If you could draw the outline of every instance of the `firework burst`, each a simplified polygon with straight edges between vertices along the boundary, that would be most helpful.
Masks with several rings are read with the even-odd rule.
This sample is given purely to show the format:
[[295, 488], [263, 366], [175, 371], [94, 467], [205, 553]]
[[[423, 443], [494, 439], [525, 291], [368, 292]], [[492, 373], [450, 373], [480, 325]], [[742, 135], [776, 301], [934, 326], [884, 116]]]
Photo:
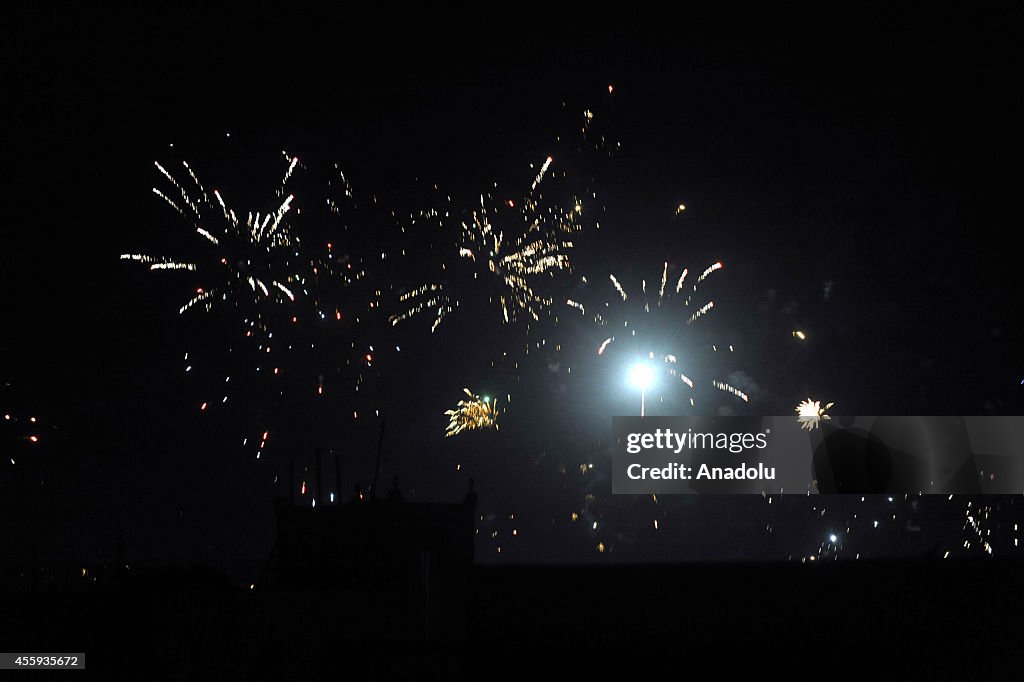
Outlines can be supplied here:
[[[702, 299], [701, 287], [708, 278], [723, 267], [721, 262], [713, 263], [689, 282], [690, 272], [684, 268], [678, 276], [670, 277], [670, 266], [666, 261], [658, 280], [641, 280], [639, 290], [631, 292], [614, 273], [609, 275], [610, 295], [599, 301], [590, 316], [598, 325], [612, 333], [605, 337], [595, 349], [598, 356], [627, 353], [632, 357], [634, 369], [641, 366], [648, 372], [662, 371], [673, 382], [686, 386], [690, 393], [689, 404], [695, 407], [697, 390], [704, 384], [749, 403], [749, 396], [742, 390], [718, 378], [697, 376], [713, 361], [704, 352], [719, 353], [719, 345], [702, 338], [692, 330], [715, 309], [715, 301]], [[588, 307], [570, 298], [566, 304], [586, 317]], [[732, 352], [733, 346], [725, 345], [720, 350]], [[644, 384], [655, 383], [653, 375]]]
[[481, 397], [471, 392], [467, 387], [463, 389], [468, 399], [463, 399], [458, 402], [457, 407], [446, 411], [445, 415], [449, 417], [449, 423], [445, 431], [445, 437], [451, 437], [468, 430], [489, 429], [499, 430], [497, 419], [500, 413], [496, 398]]
[[[548, 156], [535, 177], [525, 198], [500, 200], [489, 194], [480, 196], [479, 206], [463, 217], [458, 226], [456, 239], [450, 252], [459, 265], [471, 269], [474, 286], [495, 286], [486, 294], [500, 309], [502, 322], [508, 324], [523, 316], [535, 321], [551, 310], [553, 299], [540, 293], [535, 287], [540, 279], [570, 268], [569, 252], [573, 247], [571, 236], [581, 229], [582, 204], [576, 197], [569, 208], [544, 203], [540, 190], [553, 159]], [[406, 309], [390, 317], [393, 326], [423, 313], [432, 314], [432, 333], [460, 303], [451, 289], [441, 282], [427, 282], [401, 295], [399, 301]], [[441, 211], [431, 211], [418, 216], [444, 222]], [[442, 271], [450, 267], [445, 262]]]
[[194, 293], [179, 309], [179, 315], [198, 305], [209, 312], [217, 302], [233, 301], [238, 307], [245, 301], [251, 302], [257, 310], [265, 301], [277, 304], [295, 302], [297, 292], [304, 292], [310, 269], [316, 270], [316, 264], [300, 257], [298, 240], [289, 221], [294, 195], [284, 192], [299, 163], [299, 158], [286, 156], [287, 170], [278, 188], [276, 204], [259, 211], [248, 211], [243, 219], [227, 202], [218, 189], [208, 193], [189, 164], [183, 161], [182, 166], [189, 179], [183, 184], [159, 162], [153, 163], [165, 182], [165, 188], [154, 187], [152, 192], [184, 219], [206, 248], [202, 258], [184, 260], [170, 257], [127, 253], [121, 255], [121, 259], [145, 264], [151, 271], [166, 270], [197, 272], [209, 283], [195, 288]]
[[[440, 230], [451, 240], [444, 244], [439, 266], [440, 274], [426, 279], [399, 296], [400, 311], [389, 317], [392, 326], [421, 315], [432, 317], [431, 332], [436, 331], [446, 317], [473, 295], [483, 296], [498, 311], [501, 322], [508, 325], [524, 318], [527, 327], [554, 313], [554, 297], [545, 293], [542, 283], [551, 279], [560, 271], [570, 271], [574, 237], [584, 228], [584, 198], [593, 199], [598, 195], [591, 188], [581, 187], [574, 191], [567, 187], [567, 172], [561, 171], [551, 155], [538, 164], [531, 164], [530, 185], [517, 197], [500, 194], [496, 182], [491, 191], [480, 194], [476, 207], [468, 210], [458, 210], [449, 195], [434, 209], [413, 214], [408, 217], [408, 227], [419, 227], [430, 233]], [[595, 136], [591, 129], [595, 114], [588, 109], [578, 130], [580, 143], [575, 153], [587, 154], [605, 150], [605, 136]], [[453, 284], [452, 276], [460, 277], [460, 285]]]
[[[195, 392], [195, 410], [204, 414], [235, 404], [234, 395], [245, 396], [247, 410], [232, 417], [240, 423], [240, 446], [261, 460], [278, 425], [308, 418], [316, 404], [329, 404], [340, 414], [379, 414], [379, 404], [367, 405], [365, 385], [377, 367], [375, 332], [365, 330], [365, 320], [379, 304], [381, 290], [370, 285], [365, 262], [341, 250], [337, 240], [356, 216], [353, 189], [336, 163], [311, 175], [297, 157], [282, 151], [285, 171], [279, 182], [270, 186], [266, 199], [257, 203], [259, 210], [243, 212], [231, 206], [224, 191], [206, 189], [193, 168], [183, 161], [178, 177], [159, 163], [155, 164], [161, 180], [152, 192], [181, 218], [195, 238], [181, 243], [180, 250], [191, 255], [188, 259], [134, 253], [121, 255], [122, 259], [144, 264], [152, 271], [174, 270], [178, 276], [191, 279], [193, 295], [178, 310], [180, 316], [199, 308], [216, 314], [183, 355], [182, 369]], [[303, 228], [301, 241], [297, 229], [300, 214]]]
[[795, 409], [798, 415], [798, 420], [801, 425], [801, 428], [809, 431], [819, 427], [820, 421], [824, 420], [827, 421], [832, 418], [826, 412], [835, 404], [831, 402], [822, 407], [819, 401], [814, 401], [809, 398], [800, 403]]

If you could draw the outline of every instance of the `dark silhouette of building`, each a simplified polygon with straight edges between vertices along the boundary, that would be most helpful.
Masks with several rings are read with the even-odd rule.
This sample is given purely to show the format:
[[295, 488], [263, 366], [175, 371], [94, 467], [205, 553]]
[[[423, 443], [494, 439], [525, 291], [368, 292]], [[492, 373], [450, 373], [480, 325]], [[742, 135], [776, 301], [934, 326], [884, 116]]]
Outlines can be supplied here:
[[392, 482], [392, 487], [389, 491], [387, 497], [387, 502], [404, 502], [404, 496], [401, 491], [398, 484], [398, 476], [394, 475]]
[[471, 514], [475, 513], [478, 502], [478, 497], [474, 490], [474, 479], [470, 478], [468, 482], [468, 491], [463, 500], [463, 506], [467, 508]]
[[368, 501], [362, 504], [309, 507], [296, 507], [280, 496], [273, 501], [277, 518], [277, 538], [256, 589], [267, 592], [319, 592], [312, 600], [336, 605], [340, 615], [350, 619], [362, 635], [440, 640], [462, 639], [465, 635], [467, 593], [473, 561], [473, 510], [464, 504], [390, 503]]

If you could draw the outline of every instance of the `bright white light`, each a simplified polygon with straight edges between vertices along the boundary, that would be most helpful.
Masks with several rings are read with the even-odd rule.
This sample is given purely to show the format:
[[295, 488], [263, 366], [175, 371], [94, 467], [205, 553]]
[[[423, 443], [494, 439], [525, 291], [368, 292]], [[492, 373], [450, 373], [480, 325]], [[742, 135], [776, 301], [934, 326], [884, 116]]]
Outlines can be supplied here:
[[639, 389], [645, 391], [650, 387], [654, 379], [654, 370], [649, 364], [641, 362], [632, 366], [629, 372], [629, 380], [630, 384]]
[[836, 543], [837, 539], [837, 537], [835, 534], [831, 534], [830, 537], [830, 542], [832, 543]]

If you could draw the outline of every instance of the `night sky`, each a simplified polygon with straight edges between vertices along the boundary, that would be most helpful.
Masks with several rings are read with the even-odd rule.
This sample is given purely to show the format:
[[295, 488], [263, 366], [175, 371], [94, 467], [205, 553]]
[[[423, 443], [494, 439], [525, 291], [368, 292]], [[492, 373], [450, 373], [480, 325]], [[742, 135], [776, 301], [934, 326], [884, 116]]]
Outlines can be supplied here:
[[[710, 395], [709, 409], [768, 415], [788, 414], [805, 397], [836, 402], [836, 415], [1019, 414], [1022, 401], [1017, 249], [1021, 98], [1020, 9], [957, 14], [860, 9], [824, 15], [633, 17], [465, 10], [363, 11], [314, 16], [257, 8], [246, 14], [223, 14], [197, 4], [118, 11], [91, 6], [8, 9], [2, 32], [5, 217], [0, 262], [0, 410], [21, 420], [4, 433], [0, 504], [12, 561], [107, 561], [121, 536], [133, 561], [207, 563], [242, 578], [257, 572], [273, 540], [272, 495], [288, 495], [288, 461], [312, 488], [316, 447], [326, 452], [325, 491], [334, 489], [333, 453], [340, 452], [343, 497], [371, 480], [381, 412], [387, 417], [380, 490], [397, 474], [407, 499], [458, 501], [473, 476], [481, 498], [477, 560], [554, 563], [799, 559], [806, 556], [885, 557], [939, 551], [963, 545], [963, 501], [938, 499], [709, 497], [652, 501], [611, 495], [607, 448], [611, 415], [637, 413], [636, 401], [593, 352], [606, 335], [562, 305], [566, 298], [611, 299], [610, 272], [632, 288], [657, 282], [664, 263], [696, 273], [718, 260], [726, 266], [707, 283], [717, 305], [700, 335], [736, 348], [717, 370], [751, 395], [749, 405]], [[198, 273], [151, 273], [118, 255], [139, 252], [189, 258], [197, 238], [150, 189], [163, 181], [152, 161], [179, 168], [183, 159], [240, 207], [277, 208], [284, 149], [309, 167], [296, 181], [311, 215], [325, 170], [339, 163], [355, 194], [341, 219], [304, 226], [304, 248], [365, 264], [366, 280], [328, 289], [345, 317], [336, 327], [310, 320], [302, 330], [319, 345], [274, 396], [244, 383], [254, 363], [241, 344], [242, 325], [231, 306], [176, 314], [202, 280]], [[494, 184], [520, 198], [548, 154], [569, 185], [593, 189], [572, 254], [573, 271], [544, 281], [558, 312], [535, 325], [502, 324], [500, 313], [455, 273], [450, 283], [464, 301], [432, 335], [429, 315], [391, 327], [386, 318], [403, 310], [397, 299], [454, 254], [444, 233], [400, 232], [405, 217], [450, 195], [457, 210], [472, 209]], [[465, 388], [511, 400], [499, 429], [444, 438], [445, 412]], [[595, 132], [581, 148], [577, 129], [589, 109]], [[229, 402], [219, 404], [225, 374], [237, 376]], [[265, 429], [272, 434], [259, 461], [254, 446]], [[1007, 514], [1020, 514], [1010, 500], [988, 500]], [[359, 364], [372, 343], [376, 359]], [[821, 549], [833, 532], [844, 540]]]

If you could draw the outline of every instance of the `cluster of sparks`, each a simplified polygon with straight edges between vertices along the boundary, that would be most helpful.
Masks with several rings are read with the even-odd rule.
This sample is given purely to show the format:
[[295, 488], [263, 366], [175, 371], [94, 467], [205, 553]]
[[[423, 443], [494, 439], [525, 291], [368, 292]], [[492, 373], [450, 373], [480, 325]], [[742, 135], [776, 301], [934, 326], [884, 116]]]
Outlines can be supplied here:
[[[0, 416], [0, 424], [6, 436], [3, 440], [11, 440], [25, 445], [32, 446], [41, 443], [42, 433], [42, 425], [36, 416], [23, 416], [9, 412], [6, 412]], [[17, 452], [6, 443], [4, 457], [8, 460], [10, 465], [17, 465]]]
[[[498, 286], [499, 292], [490, 298], [496, 299], [504, 322], [509, 324], [523, 314], [538, 322], [542, 313], [550, 308], [554, 300], [535, 291], [533, 285], [536, 280], [557, 270], [569, 270], [570, 262], [567, 252], [573, 248], [573, 242], [567, 237], [578, 228], [577, 217], [583, 211], [580, 203], [571, 211], [557, 211], [554, 228], [546, 227], [532, 192], [521, 204], [524, 210], [519, 214], [527, 224], [525, 233], [513, 238], [506, 238], [505, 232], [494, 224], [502, 210], [494, 208], [488, 209], [484, 196], [480, 196], [480, 208], [471, 212], [471, 217], [460, 224], [460, 237], [456, 249], [459, 258], [470, 262], [476, 270], [474, 274], [482, 273]], [[399, 301], [409, 307], [390, 318], [392, 326], [429, 310], [434, 317], [431, 327], [432, 333], [459, 304], [443, 283], [430, 282], [402, 295]], [[515, 206], [515, 201], [508, 200], [508, 207]]]
[[[813, 518], [823, 524], [824, 530], [816, 531], [817, 523], [807, 524], [818, 537], [814, 549], [804, 554], [788, 554], [786, 558], [804, 563], [898, 556], [907, 553], [928, 556], [935, 559], [952, 559], [972, 556], [993, 557], [998, 553], [1014, 555], [1020, 552], [1019, 513], [1015, 497], [995, 497], [983, 502], [952, 494], [940, 500], [933, 496], [904, 494], [900, 496], [869, 495], [838, 497], [813, 503], [807, 508]], [[925, 527], [922, 519], [927, 514], [940, 514], [946, 518], [962, 504], [962, 531], [958, 537], [948, 537], [942, 529]], [[783, 502], [782, 497], [767, 494], [764, 498], [770, 508], [773, 502]], [[764, 527], [771, 535], [778, 529], [772, 520]], [[790, 497], [789, 506], [799, 503], [800, 497]], [[929, 505], [923, 504], [930, 496]], [[951, 509], [939, 509], [947, 505]]]
[[819, 427], [820, 421], [824, 420], [827, 421], [832, 418], [826, 412], [835, 404], [831, 402], [822, 407], [820, 401], [814, 401], [809, 398], [797, 405], [796, 410], [798, 417], [798, 421], [801, 425], [801, 429], [805, 429], [809, 431]]
[[499, 430], [497, 420], [500, 413], [496, 398], [481, 397], [471, 392], [468, 388], [462, 389], [468, 398], [460, 400], [455, 408], [446, 411], [445, 415], [449, 417], [449, 422], [444, 433], [446, 437], [451, 437], [470, 430], [490, 429]]
[[[1015, 514], [1018, 498], [1012, 496], [967, 499], [963, 509], [962, 544], [958, 551], [965, 554], [980, 553], [987, 557], [995, 556], [998, 549], [1001, 554], [1016, 553], [1020, 551], [1020, 531], [1019, 512]], [[955, 496], [950, 495], [948, 499], [951, 503], [956, 500]], [[951, 552], [946, 552], [945, 558], [949, 558]]]
[[[493, 193], [481, 194], [477, 208], [462, 213], [450, 251], [452, 259], [441, 264], [442, 272], [460, 266], [471, 268], [474, 287], [486, 287], [487, 298], [499, 308], [502, 322], [509, 324], [522, 317], [537, 323], [543, 314], [550, 314], [555, 299], [539, 291], [538, 284], [541, 279], [571, 268], [569, 253], [574, 247], [573, 236], [582, 229], [583, 202], [581, 198], [572, 196], [566, 205], [546, 198], [542, 192], [546, 179], [556, 173], [550, 169], [555, 160], [549, 155], [539, 167], [524, 198], [497, 198]], [[405, 308], [388, 318], [393, 326], [424, 313], [432, 316], [431, 332], [435, 331], [447, 316], [460, 306], [460, 300], [451, 287], [440, 281], [429, 281], [399, 296], [399, 303]], [[411, 217], [413, 224], [418, 220], [436, 221], [443, 228], [445, 220], [460, 212], [451, 210], [451, 197], [447, 197], [448, 210], [423, 211]], [[594, 115], [588, 110], [585, 114], [584, 135]]]
[[[155, 186], [152, 191], [186, 221], [198, 236], [219, 255], [211, 269], [216, 268], [218, 272], [210, 274], [210, 285], [197, 287], [192, 297], [179, 308], [179, 315], [200, 303], [209, 311], [217, 300], [226, 301], [247, 292], [259, 304], [261, 300], [295, 302], [294, 288], [301, 287], [303, 279], [292, 260], [298, 256], [298, 241], [286, 219], [295, 196], [289, 193], [276, 207], [265, 211], [247, 212], [244, 219], [228, 205], [218, 189], [208, 193], [189, 164], [183, 161], [182, 165], [188, 177], [189, 190], [158, 162], [154, 162], [156, 168], [170, 186], [168, 193]], [[148, 265], [150, 270], [207, 270], [197, 263], [168, 257], [126, 253], [121, 255], [121, 259]], [[279, 190], [281, 195], [299, 161], [297, 157], [291, 157]]]
[[[760, 521], [758, 532], [765, 533], [777, 559], [811, 565], [828, 562], [888, 559], [896, 557], [925, 557], [932, 560], [1021, 556], [1019, 498], [1015, 496], [989, 496], [981, 498], [961, 495], [938, 496], [917, 494], [887, 495], [783, 495], [766, 493], [760, 496], [760, 504], [749, 509]], [[653, 493], [645, 504], [653, 513], [644, 530], [634, 527], [638, 536], [661, 533], [673, 525], [679, 528], [692, 526], [692, 507], [673, 505], [679, 499], [671, 496], [665, 501]], [[596, 553], [614, 552], [623, 533], [609, 534], [606, 527], [613, 520], [593, 509], [593, 495], [588, 495], [583, 510], [569, 513], [569, 523], [590, 532]], [[581, 465], [581, 471], [586, 474], [592, 465]], [[958, 514], [962, 524], [956, 524]]]
[[[345, 221], [341, 210], [354, 205], [352, 187], [336, 163], [328, 174], [327, 182], [307, 188], [301, 204], [294, 189], [299, 170], [307, 170], [298, 157], [282, 151], [285, 171], [262, 210], [242, 211], [233, 208], [219, 189], [207, 190], [187, 161], [179, 178], [159, 162], [154, 163], [162, 183], [152, 193], [173, 210], [197, 239], [181, 243], [193, 258], [177, 258], [139, 253], [123, 253], [120, 259], [148, 266], [149, 271], [173, 270], [193, 278], [192, 296], [177, 309], [180, 316], [196, 308], [209, 312], [231, 310], [241, 327], [239, 339], [211, 334], [212, 347], [184, 353], [183, 373], [205, 383], [196, 404], [201, 413], [228, 403], [229, 389], [242, 393], [260, 408], [256, 423], [243, 427], [242, 447], [255, 446], [255, 459], [264, 456], [276, 407], [310, 399], [323, 399], [330, 379], [353, 386], [351, 415], [356, 420], [360, 413], [355, 402], [373, 358], [374, 346], [370, 339], [356, 339], [352, 336], [360, 321], [358, 309], [350, 316], [342, 314], [340, 289], [358, 286], [367, 276], [361, 261], [337, 252], [333, 241], [300, 239], [296, 219], [302, 214], [304, 228], [318, 228], [321, 234]], [[331, 332], [338, 343], [328, 344], [326, 334], [329, 325], [343, 331]], [[380, 288], [370, 294], [380, 298]]]
[[[627, 306], [625, 316], [614, 321], [613, 305], [609, 302], [604, 302], [600, 312], [593, 314], [594, 321], [604, 327], [621, 328], [620, 334], [606, 337], [596, 349], [600, 357], [617, 344], [628, 338], [644, 346], [653, 346], [656, 342], [651, 338], [643, 338], [649, 328], [647, 317], [657, 314], [657, 327], [665, 332], [682, 327], [689, 328], [711, 312], [715, 306], [714, 300], [697, 303], [701, 284], [710, 276], [723, 268], [722, 262], [715, 262], [703, 270], [691, 283], [686, 282], [690, 271], [684, 268], [671, 287], [669, 279], [669, 264], [665, 261], [659, 282], [649, 287], [646, 280], [641, 280], [639, 295], [631, 295], [615, 274], [609, 274], [609, 280], [620, 301], [616, 307]], [[643, 357], [660, 367], [673, 379], [685, 384], [692, 392], [697, 386], [695, 380], [682, 367], [677, 354], [662, 346], [659, 350], [644, 348]], [[710, 383], [714, 388], [737, 397], [745, 402], [749, 402], [749, 396], [738, 388], [718, 379], [712, 379]], [[566, 304], [586, 315], [586, 308], [582, 303], [569, 299]], [[690, 405], [695, 406], [695, 398], [691, 395]], [[681, 308], [675, 301], [682, 300]], [[712, 350], [717, 351], [717, 346], [711, 345]], [[694, 349], [684, 349], [690, 354]], [[653, 290], [656, 286], [656, 298]]]
[[58, 428], [42, 413], [26, 409], [19, 391], [9, 382], [3, 382], [0, 386], [0, 488], [8, 484], [2, 477], [8, 472], [19, 472], [17, 479], [22, 486], [31, 479], [40, 486], [46, 484], [41, 467], [45, 462], [45, 455], [52, 447], [57, 440]]

